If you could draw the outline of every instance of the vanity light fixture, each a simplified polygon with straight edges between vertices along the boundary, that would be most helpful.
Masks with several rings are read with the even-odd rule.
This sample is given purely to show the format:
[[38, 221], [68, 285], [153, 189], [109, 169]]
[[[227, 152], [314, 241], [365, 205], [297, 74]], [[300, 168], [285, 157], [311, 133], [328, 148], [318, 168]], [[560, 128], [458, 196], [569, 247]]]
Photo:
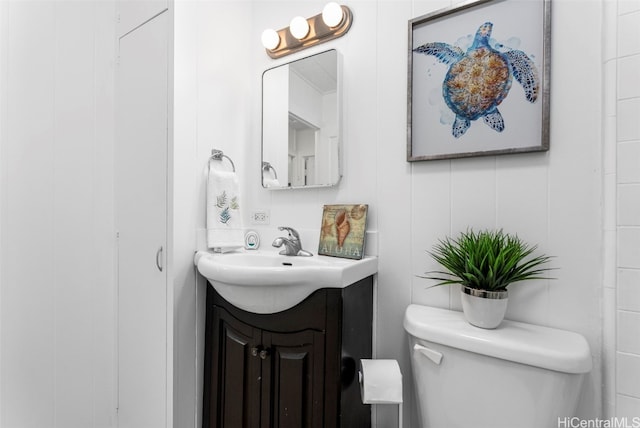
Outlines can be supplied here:
[[265, 30], [262, 35], [262, 43], [271, 58], [279, 58], [312, 46], [343, 36], [349, 29], [352, 23], [353, 17], [351, 10], [347, 6], [332, 2], [325, 6], [322, 13], [306, 19], [300, 16], [293, 18], [289, 27], [283, 28], [277, 31], [270, 29]]
[[334, 2], [330, 2], [323, 8], [322, 17], [323, 21], [328, 27], [333, 28], [338, 26], [342, 21], [345, 15], [341, 7], [338, 3]]
[[262, 34], [262, 42], [263, 46], [267, 49], [272, 50], [278, 47], [280, 43], [280, 37], [276, 31], [272, 29], [266, 29]]
[[296, 16], [291, 20], [289, 28], [292, 36], [299, 40], [303, 40], [309, 33], [310, 28], [309, 24], [307, 20], [301, 16]]

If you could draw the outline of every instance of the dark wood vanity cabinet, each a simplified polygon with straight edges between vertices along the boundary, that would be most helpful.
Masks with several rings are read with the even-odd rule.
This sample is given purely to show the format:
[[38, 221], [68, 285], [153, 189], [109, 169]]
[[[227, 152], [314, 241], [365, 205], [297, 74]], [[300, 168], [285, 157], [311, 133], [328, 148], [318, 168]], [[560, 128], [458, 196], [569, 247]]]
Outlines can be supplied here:
[[239, 309], [222, 298], [211, 285], [207, 287], [207, 305], [205, 338], [203, 428], [363, 428], [371, 426], [370, 406], [361, 403], [357, 371], [360, 359], [371, 358], [372, 340], [372, 276], [342, 289], [320, 289], [292, 308], [275, 314], [256, 314]]

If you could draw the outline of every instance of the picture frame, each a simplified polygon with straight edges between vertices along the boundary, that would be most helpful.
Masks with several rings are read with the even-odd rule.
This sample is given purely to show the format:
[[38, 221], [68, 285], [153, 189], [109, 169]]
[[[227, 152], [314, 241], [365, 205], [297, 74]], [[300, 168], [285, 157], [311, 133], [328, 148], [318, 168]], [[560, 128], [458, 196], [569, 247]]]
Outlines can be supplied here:
[[550, 38], [551, 0], [474, 0], [409, 20], [408, 29], [408, 85], [407, 158], [408, 162], [542, 151], [549, 151]]
[[354, 205], [324, 205], [319, 243], [318, 254], [322, 255], [352, 259], [361, 260], [364, 256], [364, 251], [368, 205], [364, 204], [356, 204]]

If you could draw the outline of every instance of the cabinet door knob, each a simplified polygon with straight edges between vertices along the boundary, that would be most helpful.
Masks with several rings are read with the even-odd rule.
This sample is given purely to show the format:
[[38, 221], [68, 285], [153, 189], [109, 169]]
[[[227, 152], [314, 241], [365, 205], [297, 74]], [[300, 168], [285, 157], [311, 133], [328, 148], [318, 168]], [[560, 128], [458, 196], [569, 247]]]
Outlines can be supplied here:
[[269, 349], [262, 349], [261, 351], [260, 349], [259, 355], [262, 360], [265, 360], [269, 355], [270, 354]]
[[262, 351], [262, 347], [259, 346], [251, 348], [251, 354], [254, 358], [255, 357], [259, 356]]

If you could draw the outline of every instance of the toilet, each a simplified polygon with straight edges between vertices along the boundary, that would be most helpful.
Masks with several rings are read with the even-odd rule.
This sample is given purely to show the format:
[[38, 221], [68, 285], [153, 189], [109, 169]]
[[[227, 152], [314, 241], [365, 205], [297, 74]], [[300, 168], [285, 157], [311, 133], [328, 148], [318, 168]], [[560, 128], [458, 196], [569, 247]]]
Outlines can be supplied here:
[[528, 428], [557, 427], [560, 419], [573, 417], [579, 399], [583, 377], [593, 368], [589, 346], [583, 336], [573, 332], [506, 320], [497, 329], [487, 330], [470, 325], [461, 312], [412, 304], [405, 310], [404, 327], [409, 336], [411, 363], [421, 428]]

